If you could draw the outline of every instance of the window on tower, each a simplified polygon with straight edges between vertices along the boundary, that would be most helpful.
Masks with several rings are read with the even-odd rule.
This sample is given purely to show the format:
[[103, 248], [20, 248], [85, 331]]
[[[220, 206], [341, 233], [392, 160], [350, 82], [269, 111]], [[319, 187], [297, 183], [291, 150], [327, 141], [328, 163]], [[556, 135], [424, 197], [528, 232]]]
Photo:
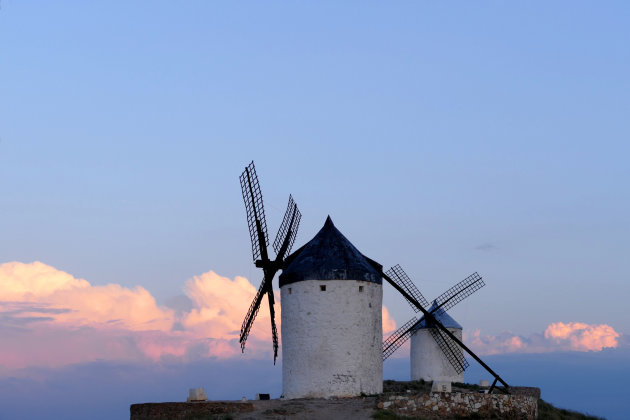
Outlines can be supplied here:
[[363, 292], [363, 288], [365, 288], [363, 286], [359, 286], [359, 292]]
[[320, 291], [326, 291], [326, 285], [320, 285]]

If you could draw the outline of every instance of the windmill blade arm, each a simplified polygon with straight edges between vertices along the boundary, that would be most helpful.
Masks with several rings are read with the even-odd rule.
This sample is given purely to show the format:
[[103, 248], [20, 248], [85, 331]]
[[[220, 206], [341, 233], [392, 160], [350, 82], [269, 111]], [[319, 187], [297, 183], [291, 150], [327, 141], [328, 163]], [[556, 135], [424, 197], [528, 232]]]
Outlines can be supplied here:
[[272, 333], [272, 337], [274, 356], [274, 365], [275, 365], [278, 353], [278, 338], [277, 329], [275, 321], [275, 317], [274, 300], [273, 291], [270, 287], [267, 292], [269, 304], [271, 324]]
[[414, 317], [408, 321], [402, 326], [392, 333], [383, 343], [383, 360], [385, 360], [390, 356], [410, 338], [413, 328], [418, 321], [416, 317]]
[[266, 278], [264, 278], [250, 306], [241, 328], [241, 332], [239, 341], [241, 345], [242, 352], [244, 352], [245, 344], [254, 321], [259, 311], [261, 302], [266, 290]]
[[429, 329], [434, 339], [449, 362], [458, 374], [462, 374], [469, 365], [463, 354], [462, 348], [453, 340], [449, 336], [445, 334], [438, 328], [431, 328]]
[[[386, 273], [398, 286], [402, 288], [419, 303], [424, 307], [427, 308], [429, 307], [429, 303], [425, 298], [402, 268], [401, 266], [397, 264], [389, 269]], [[405, 297], [409, 304], [416, 313], [420, 311], [413, 302]]]
[[259, 182], [255, 169], [253, 160], [245, 169], [240, 178], [241, 189], [246, 211], [252, 249], [253, 259], [255, 263], [258, 259], [268, 260], [267, 246], [269, 245], [266, 220], [264, 211], [263, 200]]
[[466, 298], [481, 288], [485, 285], [481, 276], [476, 272], [471, 275], [446, 291], [436, 299], [437, 307], [433, 312], [442, 311], [447, 311]]
[[510, 388], [508, 384], [478, 356], [469, 348], [456, 336], [444, 326], [441, 322], [437, 321], [433, 315], [425, 311], [425, 317], [429, 318], [433, 318], [433, 322], [440, 330], [442, 334], [447, 336], [453, 341], [467, 353], [476, 361], [489, 373], [499, 382], [504, 385], [504, 388], [501, 388], [501, 391], [507, 394], [510, 394], [509, 389]]
[[301, 218], [301, 214], [291, 195], [290, 196], [286, 211], [282, 222], [273, 244], [273, 247], [277, 255], [276, 260], [281, 262], [285, 255], [289, 254], [295, 240]]

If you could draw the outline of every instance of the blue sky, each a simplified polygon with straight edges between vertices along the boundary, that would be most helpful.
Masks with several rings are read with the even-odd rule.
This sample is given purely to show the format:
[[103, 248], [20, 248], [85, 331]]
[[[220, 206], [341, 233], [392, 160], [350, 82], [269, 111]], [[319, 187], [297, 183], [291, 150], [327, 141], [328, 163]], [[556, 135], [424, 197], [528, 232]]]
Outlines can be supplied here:
[[[96, 283], [144, 284], [161, 299], [177, 292], [184, 280], [209, 268], [225, 275], [257, 276], [247, 259], [248, 240], [237, 176], [250, 159], [257, 162], [272, 232], [279, 222], [290, 191], [305, 215], [297, 243], [308, 241], [330, 213], [341, 230], [366, 254], [388, 266], [399, 262], [432, 297], [473, 271], [480, 271], [490, 286], [475, 301], [505, 313], [506, 325], [497, 325], [491, 310], [485, 316], [472, 308], [464, 315], [491, 329], [536, 329], [549, 319], [588, 317], [591, 322], [616, 322], [617, 329], [630, 329], [622, 307], [628, 295], [628, 187], [629, 52], [626, 44], [628, 9], [623, 3], [558, 2], [553, 4], [458, 4], [402, 3], [397, 6], [359, 3], [215, 5], [203, 2], [134, 4], [65, 2], [25, 4], [4, 0], [1, 15], [0, 174], [4, 180], [5, 241], [0, 245], [5, 260], [41, 260]], [[522, 317], [535, 300], [544, 310]]]
[[[304, 215], [295, 247], [311, 239], [330, 214], [338, 228], [365, 254], [387, 266], [401, 264], [430, 299], [477, 270], [488, 285], [451, 312], [464, 328], [494, 335], [507, 331], [527, 337], [555, 322], [608, 325], [621, 335], [630, 331], [626, 307], [630, 293], [629, 156], [630, 112], [630, 7], [624, 2], [416, 2], [220, 3], [202, 2], [21, 2], [5, 0], [0, 4], [0, 181], [2, 185], [0, 263], [39, 261], [97, 286], [145, 287], [162, 306], [181, 294], [186, 281], [211, 270], [225, 277], [245, 276], [256, 286], [261, 275], [253, 265], [238, 178], [245, 165], [255, 160], [264, 195], [270, 232], [274, 235], [291, 192]], [[384, 302], [399, 326], [413, 315], [401, 299], [386, 287]]]

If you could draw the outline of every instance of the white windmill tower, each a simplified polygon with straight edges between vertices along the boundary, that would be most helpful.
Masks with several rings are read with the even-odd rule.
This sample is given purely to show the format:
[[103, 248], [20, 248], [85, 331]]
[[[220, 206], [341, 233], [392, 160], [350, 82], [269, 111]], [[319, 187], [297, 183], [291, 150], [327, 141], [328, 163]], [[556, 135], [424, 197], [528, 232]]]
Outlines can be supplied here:
[[273, 244], [277, 256], [273, 261], [269, 257], [267, 247], [269, 243], [261, 191], [253, 162], [241, 174], [240, 179], [252, 245], [252, 252], [255, 265], [263, 269], [263, 280], [243, 322], [240, 337], [241, 346], [244, 351], [246, 341], [263, 299], [266, 294], [269, 304], [275, 364], [278, 347], [272, 280], [279, 269], [283, 270], [280, 280], [282, 307], [283, 393], [286, 398], [345, 396], [356, 396], [362, 393], [373, 394], [382, 392], [382, 266], [361, 254], [336, 228], [329, 216], [323, 227], [312, 240], [287, 258], [295, 239], [301, 216], [291, 196], [283, 221]]
[[[446, 356], [435, 338], [437, 327], [436, 325], [424, 319], [412, 330], [411, 337], [410, 361], [411, 363], [411, 380], [419, 380], [443, 382], [464, 382], [464, 371], [455, 368]], [[462, 339], [462, 326], [458, 323], [445, 311], [437, 310], [438, 304], [434, 301], [428, 312], [435, 312], [435, 318], [461, 341]], [[463, 358], [462, 350], [458, 346], [453, 349], [456, 353], [456, 359]]]
[[381, 266], [362, 255], [334, 225], [329, 216], [323, 227], [312, 240], [287, 258], [280, 279], [282, 314], [283, 395], [288, 398], [352, 396], [382, 392], [382, 289]]

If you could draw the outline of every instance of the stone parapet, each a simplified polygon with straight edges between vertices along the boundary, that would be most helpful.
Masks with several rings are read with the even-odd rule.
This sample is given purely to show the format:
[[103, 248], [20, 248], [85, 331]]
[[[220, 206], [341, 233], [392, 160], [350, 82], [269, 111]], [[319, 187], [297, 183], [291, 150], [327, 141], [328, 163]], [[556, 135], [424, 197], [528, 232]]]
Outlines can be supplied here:
[[429, 419], [451, 418], [459, 416], [464, 417], [475, 414], [481, 418], [506, 418], [518, 420], [532, 420], [538, 417], [537, 398], [530, 395], [486, 394], [476, 393], [463, 393], [459, 392], [447, 393], [431, 392], [433, 393], [396, 393], [384, 394], [379, 397], [378, 404], [379, 408], [391, 411], [403, 416], [418, 417]]

